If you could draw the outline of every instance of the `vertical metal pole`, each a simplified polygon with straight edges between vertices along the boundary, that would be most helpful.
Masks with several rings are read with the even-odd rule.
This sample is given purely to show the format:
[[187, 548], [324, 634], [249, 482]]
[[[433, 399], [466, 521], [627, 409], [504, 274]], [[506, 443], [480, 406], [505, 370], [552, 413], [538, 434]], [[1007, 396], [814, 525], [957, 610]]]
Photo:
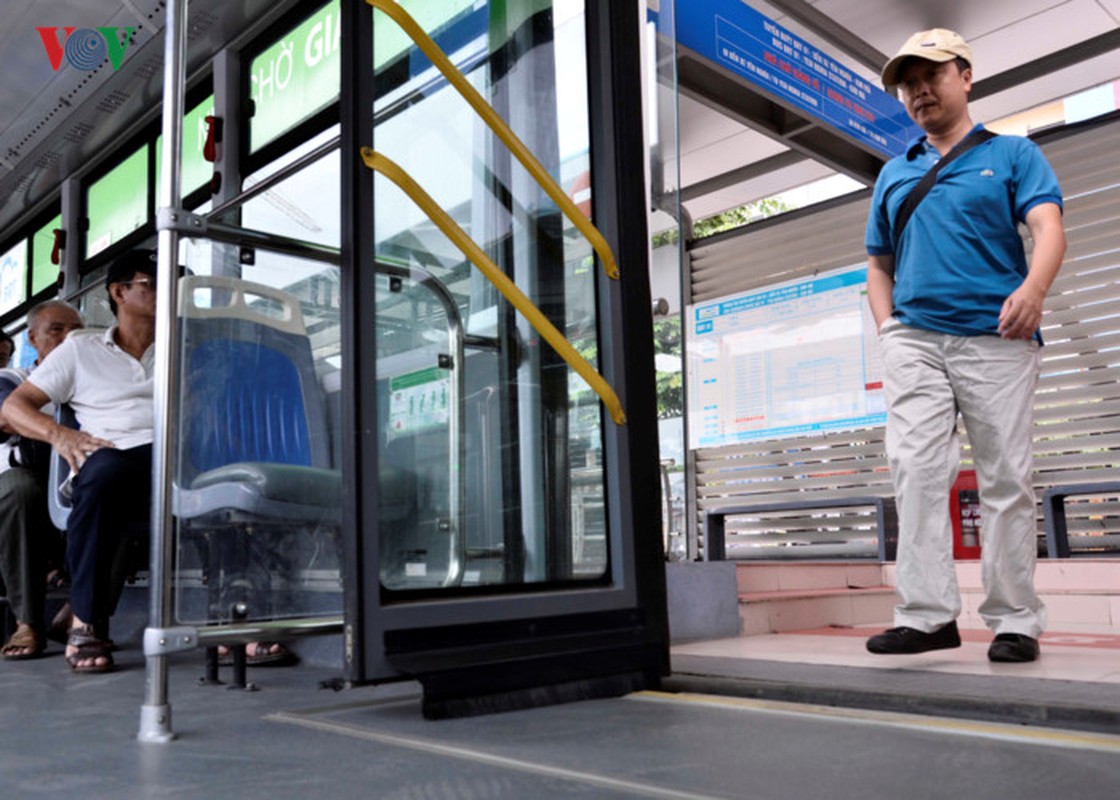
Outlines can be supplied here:
[[72, 176], [63, 182], [61, 188], [61, 203], [62, 227], [67, 233], [66, 245], [63, 251], [60, 267], [64, 280], [60, 293], [62, 298], [68, 298], [79, 290], [79, 270], [81, 250], [80, 241], [80, 220], [84, 216], [83, 201], [80, 182]]
[[[157, 320], [155, 346], [154, 388], [153, 490], [152, 495], [149, 629], [167, 630], [171, 619], [171, 584], [173, 525], [171, 510], [172, 445], [177, 433], [172, 406], [178, 395], [178, 371], [174, 365], [178, 351], [177, 332], [178, 251], [179, 237], [174, 225], [181, 216], [181, 160], [184, 95], [187, 0], [168, 0], [166, 14], [162, 121], [161, 187], [158, 208]], [[144, 742], [166, 742], [174, 738], [168, 694], [167, 655], [146, 653], [146, 683], [138, 739]]]

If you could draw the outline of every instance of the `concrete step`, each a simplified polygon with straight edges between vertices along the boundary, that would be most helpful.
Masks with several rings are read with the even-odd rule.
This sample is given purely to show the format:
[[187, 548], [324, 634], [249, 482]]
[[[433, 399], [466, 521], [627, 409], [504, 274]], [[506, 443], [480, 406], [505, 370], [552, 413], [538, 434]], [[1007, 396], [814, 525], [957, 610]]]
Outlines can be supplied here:
[[823, 562], [736, 562], [737, 589], [742, 593], [790, 591], [879, 587], [884, 585], [883, 566], [877, 562], [847, 563]]
[[[1037, 589], [1040, 598], [1047, 607], [1048, 628], [1073, 632], [1114, 633], [1120, 634], [1120, 595], [1097, 589], [1047, 589], [1039, 585]], [[978, 611], [986, 595], [978, 588], [962, 588], [962, 605], [961, 624], [970, 627], [984, 627], [984, 622]]]
[[736, 572], [739, 595], [739, 615], [742, 622], [742, 635], [756, 635], [775, 632], [785, 632], [831, 626], [846, 626], [878, 622], [889, 617], [894, 603], [893, 589], [883, 584], [881, 564], [874, 563], [793, 562], [738, 562]]
[[[1036, 565], [1035, 580], [1036, 590], [1048, 609], [1048, 628], [1074, 632], [1120, 633], [1120, 559], [1040, 559]], [[978, 610], [984, 599], [980, 561], [959, 561], [956, 565], [958, 582], [962, 596], [962, 614], [959, 622], [963, 627], [985, 628]], [[893, 587], [896, 579], [895, 565], [886, 563], [883, 567], [884, 583]]]
[[[1039, 592], [1059, 593], [1066, 592], [1081, 594], [1120, 594], [1120, 559], [1040, 559], [1037, 563], [1035, 574], [1035, 585]], [[958, 561], [956, 565], [958, 581], [962, 591], [982, 591], [981, 564], [978, 560], [968, 561]], [[895, 584], [896, 569], [894, 563], [882, 564], [883, 582], [891, 586]]]
[[[817, 627], [891, 623], [896, 575], [895, 564], [815, 562], [739, 562], [736, 571], [743, 635], [805, 630]], [[1048, 607], [1049, 628], [1075, 633], [1120, 633], [1120, 559], [1041, 559], [1036, 568], [1035, 583], [1041, 597]], [[957, 574], [962, 596], [962, 613], [959, 623], [963, 628], [985, 628], [978, 610], [984, 598], [979, 560], [957, 562]]]
[[894, 591], [889, 587], [875, 587], [744, 593], [740, 594], [739, 612], [742, 623], [741, 635], [747, 636], [778, 632], [787, 632], [833, 626], [849, 626], [878, 623], [890, 618], [895, 599]]

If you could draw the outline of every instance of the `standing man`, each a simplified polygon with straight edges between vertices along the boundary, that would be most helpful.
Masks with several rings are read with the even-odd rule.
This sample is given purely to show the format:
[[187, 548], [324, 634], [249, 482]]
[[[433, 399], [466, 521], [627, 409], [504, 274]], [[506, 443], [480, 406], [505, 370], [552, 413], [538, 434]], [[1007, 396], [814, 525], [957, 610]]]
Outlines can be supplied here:
[[[103, 672], [114, 668], [107, 630], [119, 591], [112, 584], [112, 563], [121, 545], [121, 537], [149, 528], [153, 426], [153, 386], [156, 264], [154, 251], [137, 250], [125, 253], [109, 266], [106, 280], [110, 307], [118, 322], [105, 332], [69, 336], [51, 357], [12, 393], [1, 409], [11, 425], [24, 436], [47, 442], [68, 462], [72, 471], [72, 506], [67, 525], [67, 561], [71, 574], [71, 601], [73, 619], [65, 651], [66, 661], [75, 672]], [[62, 426], [39, 410], [49, 402], [71, 404], [81, 430]]]
[[[1039, 368], [1040, 324], [1044, 300], [1060, 268], [1066, 245], [1061, 217], [1062, 201], [1057, 179], [1036, 145], [1023, 137], [1001, 136], [981, 140], [986, 133], [969, 118], [968, 102], [973, 80], [971, 48], [959, 34], [941, 28], [914, 34], [882, 70], [884, 86], [898, 86], [909, 116], [926, 132], [883, 168], [875, 186], [866, 233], [869, 304], [879, 330], [888, 405], [886, 448], [899, 509], [896, 626], [867, 640], [871, 653], [914, 653], [960, 646], [956, 618], [962, 609], [952, 556], [948, 496], [958, 470], [957, 413], [961, 413], [968, 432], [979, 485], [983, 523], [982, 576], [986, 597], [978, 611], [995, 634], [987, 656], [998, 663], [1035, 661], [1047, 614], [1032, 585], [1037, 549], [1035, 500], [1032, 487], [1032, 410]], [[946, 161], [925, 197], [899, 231], [900, 209], [923, 175], [942, 160]], [[1025, 222], [1035, 245], [1028, 266], [1018, 229]], [[967, 138], [959, 154], [950, 151]]]
[[[50, 455], [49, 448], [29, 446], [39, 443], [24, 442], [0, 449], [0, 516], [0, 586], [5, 588], [18, 627], [0, 652], [5, 660], [22, 660], [41, 656], [45, 648], [44, 609], [48, 563], [57, 560], [64, 546], [61, 536], [51, 524], [47, 506], [47, 475]], [[82, 318], [73, 307], [61, 300], [49, 300], [33, 307], [27, 314], [28, 340], [37, 352], [36, 367], [73, 331], [83, 327]], [[0, 402], [31, 373], [28, 369], [9, 369], [0, 379]], [[0, 413], [0, 437], [8, 440], [11, 430], [5, 418]]]

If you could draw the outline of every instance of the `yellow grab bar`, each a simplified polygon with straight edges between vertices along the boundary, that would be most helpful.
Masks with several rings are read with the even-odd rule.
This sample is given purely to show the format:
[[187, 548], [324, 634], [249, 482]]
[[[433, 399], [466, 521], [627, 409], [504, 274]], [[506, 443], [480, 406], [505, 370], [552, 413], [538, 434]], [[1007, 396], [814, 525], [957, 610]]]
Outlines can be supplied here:
[[619, 278], [619, 270], [613, 252], [604, 237], [553, 179], [532, 153], [446, 56], [440, 48], [408, 13], [394, 0], [366, 0], [370, 5], [391, 17], [421, 50], [515, 156], [541, 187], [585, 237], [599, 256], [606, 274], [613, 279]]
[[625, 424], [626, 418], [620, 401], [612, 387], [575, 349], [565, 337], [515, 284], [429, 195], [397, 163], [366, 146], [359, 151], [366, 166], [386, 176], [407, 194], [425, 213], [432, 221], [528, 321], [578, 375], [583, 378], [604, 403], [616, 424]]

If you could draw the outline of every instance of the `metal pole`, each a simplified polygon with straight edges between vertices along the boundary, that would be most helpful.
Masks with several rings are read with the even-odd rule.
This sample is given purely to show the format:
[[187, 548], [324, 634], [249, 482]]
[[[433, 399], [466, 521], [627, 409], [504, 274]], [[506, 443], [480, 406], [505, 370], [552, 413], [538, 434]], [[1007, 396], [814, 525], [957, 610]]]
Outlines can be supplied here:
[[[174, 226], [181, 214], [181, 168], [182, 122], [184, 110], [187, 0], [168, 0], [166, 12], [162, 123], [161, 179], [158, 222], [157, 307], [154, 377], [153, 485], [151, 523], [150, 606], [149, 632], [167, 630], [171, 619], [171, 578], [173, 544], [173, 521], [171, 510], [172, 445], [177, 437], [173, 407], [178, 395], [178, 374], [174, 359], [178, 352], [177, 332], [178, 248], [179, 236]], [[146, 682], [138, 738], [142, 742], [167, 742], [174, 738], [168, 694], [167, 655], [150, 653], [146, 648]]]

